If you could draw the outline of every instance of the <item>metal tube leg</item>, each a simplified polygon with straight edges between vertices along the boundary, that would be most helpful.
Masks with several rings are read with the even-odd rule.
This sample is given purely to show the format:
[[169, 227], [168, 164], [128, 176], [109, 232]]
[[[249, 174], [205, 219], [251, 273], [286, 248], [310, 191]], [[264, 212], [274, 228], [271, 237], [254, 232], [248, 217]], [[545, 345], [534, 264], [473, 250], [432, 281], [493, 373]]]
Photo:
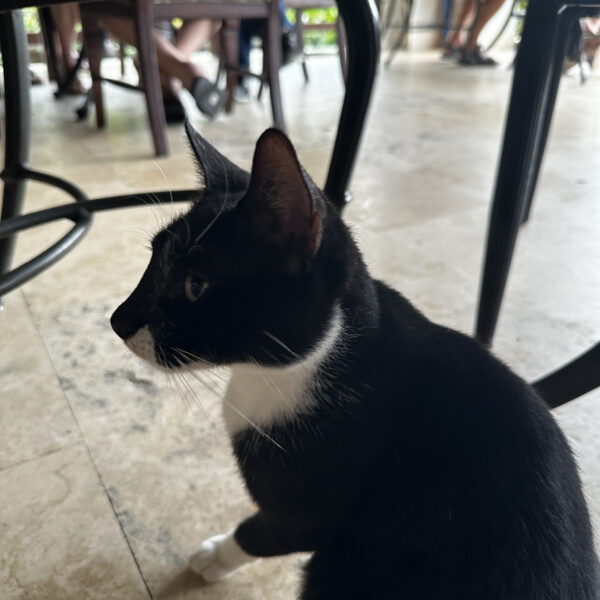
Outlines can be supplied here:
[[[5, 86], [5, 168], [0, 176], [4, 182], [1, 221], [21, 213], [26, 187], [26, 178], [22, 176], [22, 171], [28, 161], [30, 140], [30, 99], [29, 64], [25, 30], [21, 10], [0, 13], [0, 47], [2, 55]], [[0, 240], [0, 276], [9, 270], [14, 252], [16, 236], [12, 235]]]
[[600, 386], [600, 343], [582, 355], [557, 370], [534, 383], [533, 386], [550, 407], [554, 408], [578, 397]]
[[534, 193], [539, 174], [550, 127], [559, 85], [562, 75], [567, 46], [569, 41], [568, 34], [574, 20], [578, 22], [579, 18], [578, 14], [571, 11], [560, 18], [558, 40], [554, 56], [551, 80], [549, 86], [547, 104], [541, 131], [539, 144], [537, 146], [537, 152], [533, 162], [532, 172], [528, 178], [528, 186], [525, 195], [523, 210], [522, 222], [526, 222], [529, 217]]
[[480, 293], [476, 329], [476, 337], [485, 344], [490, 344], [496, 325], [527, 192], [532, 179], [534, 160], [539, 148], [548, 101], [558, 38], [560, 18], [554, 6], [550, 6], [543, 0], [530, 0], [522, 38], [517, 55], [510, 101], [490, 218], [486, 251]]
[[348, 50], [348, 76], [346, 90], [325, 188], [325, 191], [340, 213], [350, 195], [346, 192], [356, 157], [378, 65], [380, 41], [377, 11], [373, 0], [339, 0], [338, 7], [346, 29]]

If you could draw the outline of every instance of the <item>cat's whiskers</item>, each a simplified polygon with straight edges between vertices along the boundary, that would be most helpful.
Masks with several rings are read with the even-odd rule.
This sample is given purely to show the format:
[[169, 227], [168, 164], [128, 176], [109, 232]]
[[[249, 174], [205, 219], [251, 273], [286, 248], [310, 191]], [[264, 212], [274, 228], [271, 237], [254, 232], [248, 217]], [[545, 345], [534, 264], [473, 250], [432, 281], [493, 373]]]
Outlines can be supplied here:
[[205, 374], [215, 377], [225, 383], [225, 388], [229, 381], [211, 369], [217, 366], [216, 364], [204, 360], [182, 349], [172, 347], [171, 350], [180, 356], [183, 360], [176, 357], [178, 364], [178, 373], [183, 374], [188, 374], [204, 385], [210, 391], [220, 397], [226, 390], [217, 388], [216, 390], [206, 382], [206, 378], [200, 376], [197, 372], [193, 370], [193, 366], [189, 362], [189, 360], [186, 354], [194, 357], [196, 361], [199, 361], [209, 366], [209, 369], [205, 370]]
[[261, 435], [271, 442], [277, 447], [283, 451], [287, 453], [288, 451], [280, 444], [270, 436], [261, 428], [255, 423], [246, 416], [245, 414], [232, 404], [225, 398], [223, 398], [223, 402], [230, 408], [235, 412], [257, 431]]
[[[263, 371], [257, 371], [265, 383], [273, 390], [275, 390], [282, 400], [287, 406], [291, 405], [290, 399], [286, 397], [282, 391], [272, 378], [268, 377]], [[250, 356], [246, 358], [249, 362], [259, 369], [263, 368], [262, 367], [257, 360]]]
[[131, 198], [139, 200], [146, 206], [150, 209], [154, 218], [156, 222], [157, 230], [162, 229], [163, 225], [160, 221], [156, 212], [155, 208], [159, 206], [151, 197], [149, 193], [144, 195], [131, 195], [126, 197]]
[[[212, 368], [216, 368], [217, 366], [216, 364], [206, 360], [190, 352], [178, 347], [171, 347], [171, 349], [181, 357], [185, 359], [190, 359], [203, 365]], [[186, 363], [184, 366], [189, 366], [191, 369], [191, 365]]]
[[191, 232], [190, 228], [186, 215], [182, 215], [182, 220], [186, 227], [186, 240], [184, 246], [185, 247], [187, 247], [191, 238]]
[[158, 354], [158, 360], [160, 371], [166, 375], [167, 381], [172, 388], [174, 388], [183, 403], [186, 410], [189, 410], [189, 406], [186, 400], [185, 394], [181, 387], [180, 383], [176, 379], [174, 372], [169, 370], [164, 367], [167, 363], [165, 354], [162, 348], [158, 346], [157, 350]]
[[264, 334], [283, 348], [291, 354], [296, 359], [300, 360], [303, 358], [292, 350], [277, 337], [268, 331], [263, 329], [262, 332]]
[[[287, 452], [287, 450], [260, 427], [235, 406], [228, 401], [224, 395], [224, 391], [217, 391], [211, 386], [205, 380], [198, 372], [188, 367], [185, 372], [205, 386], [210, 391], [221, 398], [224, 403], [243, 419], [262, 436], [271, 442], [282, 451]], [[230, 381], [211, 370], [210, 374], [221, 380], [228, 385], [232, 385]], [[172, 349], [178, 352], [189, 355], [194, 356], [192, 353], [185, 351], [181, 349], [177, 350], [174, 348]], [[181, 368], [184, 368], [189, 365], [181, 363]]]
[[193, 247], [197, 245], [200, 240], [204, 237], [216, 222], [223, 212], [225, 208], [226, 202], [224, 201], [221, 207], [215, 216], [194, 240], [192, 246]]
[[175, 377], [180, 379], [181, 383], [188, 393], [194, 402], [194, 404], [204, 412], [205, 416], [208, 416], [208, 413], [189, 381], [185, 378], [183, 373], [179, 371], [175, 371], [174, 374]]
[[159, 171], [163, 177], [164, 180], [166, 184], [170, 195], [171, 205], [172, 206], [174, 202], [171, 187], [163, 170], [160, 166], [156, 161], [152, 161], [154, 165]]
[[172, 387], [174, 388], [181, 401], [182, 401], [186, 410], [189, 410], [189, 406], [186, 399], [185, 394], [181, 387], [181, 385], [173, 374], [167, 374], [167, 378]]
[[[164, 211], [164, 204], [160, 202], [160, 200], [155, 192], [148, 192], [148, 194], [154, 201], [155, 206], [162, 212]], [[169, 224], [170, 220], [169, 216], [165, 215], [163, 219], [162, 224], [159, 220], [159, 230], [164, 229]]]

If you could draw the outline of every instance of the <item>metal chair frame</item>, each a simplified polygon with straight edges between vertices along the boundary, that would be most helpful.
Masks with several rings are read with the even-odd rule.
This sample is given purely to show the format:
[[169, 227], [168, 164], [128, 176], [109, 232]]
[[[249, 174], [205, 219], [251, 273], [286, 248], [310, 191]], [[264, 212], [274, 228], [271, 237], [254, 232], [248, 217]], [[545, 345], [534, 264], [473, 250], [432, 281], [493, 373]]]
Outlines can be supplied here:
[[[600, 11], [600, 0], [581, 0], [577, 2], [557, 0], [529, 0], [522, 37], [516, 56], [511, 93], [490, 216], [477, 313], [475, 336], [486, 345], [491, 344], [500, 310], [503, 295], [520, 224], [528, 218], [547, 140], [567, 48], [569, 30], [575, 20]], [[553, 373], [535, 382], [534, 386], [551, 406], [558, 406], [600, 386], [600, 343], [586, 353]]]
[[[0, 50], [2, 54], [5, 83], [5, 109], [6, 119], [5, 142], [5, 166], [0, 176], [4, 183], [2, 206], [0, 217], [0, 297], [18, 287], [49, 267], [75, 247], [89, 229], [95, 212], [144, 204], [144, 198], [121, 195], [90, 200], [79, 187], [61, 178], [28, 167], [30, 139], [30, 98], [26, 36], [20, 7], [31, 5], [31, 0], [4, 0], [0, 13]], [[379, 26], [377, 12], [372, 0], [357, 2], [350, 0], [340, 0], [339, 10], [346, 23], [349, 34], [348, 45], [349, 69], [346, 90], [324, 191], [340, 212], [352, 196], [347, 189], [356, 157], [370, 100], [379, 60]], [[63, 237], [36, 257], [17, 267], [11, 269], [16, 237], [19, 232], [59, 219], [69, 219], [74, 225]], [[28, 179], [60, 188], [71, 195], [75, 202], [23, 215], [21, 213]], [[160, 202], [187, 201], [198, 197], [198, 190], [152, 192], [153, 200]], [[42, 0], [44, 5], [58, 4], [66, 0]]]

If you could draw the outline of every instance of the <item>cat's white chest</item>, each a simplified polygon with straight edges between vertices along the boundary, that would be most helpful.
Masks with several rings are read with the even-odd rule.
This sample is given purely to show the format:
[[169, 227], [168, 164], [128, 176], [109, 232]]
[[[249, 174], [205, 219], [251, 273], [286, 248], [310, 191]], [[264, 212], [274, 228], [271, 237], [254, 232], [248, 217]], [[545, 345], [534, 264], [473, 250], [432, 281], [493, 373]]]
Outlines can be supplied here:
[[232, 367], [232, 374], [223, 403], [223, 415], [228, 432], [231, 436], [247, 427], [257, 426], [264, 429], [274, 424], [283, 422], [309, 410], [312, 400], [311, 387], [312, 373], [305, 369], [297, 369], [289, 368], [281, 369], [244, 365]]
[[315, 401], [315, 392], [319, 385], [318, 374], [321, 364], [329, 358], [339, 340], [342, 329], [342, 310], [336, 306], [324, 336], [314, 348], [304, 357], [293, 364], [285, 367], [269, 367], [247, 364], [234, 365], [231, 369], [232, 375], [223, 402], [223, 415], [228, 432], [232, 436], [248, 427], [256, 427], [264, 429], [276, 424], [291, 420], [309, 411]]

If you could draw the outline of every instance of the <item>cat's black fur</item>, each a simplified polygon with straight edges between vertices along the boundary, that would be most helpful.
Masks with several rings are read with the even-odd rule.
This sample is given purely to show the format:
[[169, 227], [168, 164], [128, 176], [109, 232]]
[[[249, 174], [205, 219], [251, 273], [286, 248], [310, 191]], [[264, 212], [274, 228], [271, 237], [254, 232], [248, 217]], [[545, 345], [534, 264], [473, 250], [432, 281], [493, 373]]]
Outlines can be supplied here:
[[[300, 166], [288, 140], [280, 133], [269, 129], [258, 142], [251, 176], [232, 164], [188, 127], [193, 147], [205, 175], [205, 198], [155, 238], [153, 258], [139, 286], [112, 318], [114, 330], [126, 339], [146, 324], [154, 336], [156, 360], [170, 368], [194, 355], [217, 365], [254, 360], [263, 365], [288, 365], [307, 353], [321, 338], [337, 304], [342, 310], [344, 329], [334, 351], [320, 367], [313, 409], [267, 429], [268, 439], [249, 426], [234, 436], [233, 448], [248, 489], [260, 511], [239, 525], [234, 537], [246, 553], [262, 557], [311, 550], [301, 596], [303, 600], [597, 600], [599, 596], [598, 562], [594, 552], [590, 522], [575, 463], [567, 442], [547, 408], [531, 388], [471, 338], [431, 323], [397, 292], [371, 278], [346, 226]], [[191, 272], [211, 284], [199, 302], [190, 302], [184, 294], [184, 279]], [[288, 349], [264, 335], [271, 331]]]

